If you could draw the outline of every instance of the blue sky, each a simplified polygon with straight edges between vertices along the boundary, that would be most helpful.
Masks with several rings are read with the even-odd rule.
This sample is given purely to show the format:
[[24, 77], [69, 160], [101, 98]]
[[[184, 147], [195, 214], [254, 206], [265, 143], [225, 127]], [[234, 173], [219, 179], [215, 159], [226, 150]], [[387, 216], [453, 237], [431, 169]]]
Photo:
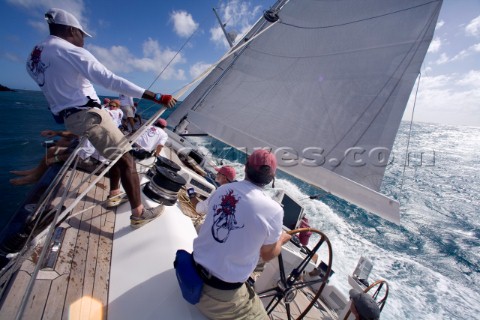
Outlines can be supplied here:
[[[13, 88], [38, 90], [25, 71], [25, 61], [34, 44], [44, 39], [48, 33], [47, 25], [43, 17], [46, 10], [51, 7], [63, 8], [75, 14], [86, 30], [95, 37], [86, 39], [85, 47], [114, 72], [141, 86], [160, 92], [174, 92], [188, 83], [209, 65], [217, 61], [228, 48], [212, 10], [214, 6], [229, 29], [240, 34], [249, 28], [274, 1], [268, 0], [242, 1], [214, 0], [132, 1], [44, 0], [0, 0], [0, 36], [2, 44], [0, 51], [0, 84]], [[435, 35], [422, 69], [422, 76], [413, 121], [436, 122], [446, 124], [480, 126], [480, 0], [444, 0]], [[410, 119], [414, 99], [410, 99], [404, 119]], [[101, 94], [113, 94], [99, 87], [97, 91]], [[162, 73], [163, 68], [170, 62], [169, 67]], [[183, 50], [172, 59], [183, 45]]]

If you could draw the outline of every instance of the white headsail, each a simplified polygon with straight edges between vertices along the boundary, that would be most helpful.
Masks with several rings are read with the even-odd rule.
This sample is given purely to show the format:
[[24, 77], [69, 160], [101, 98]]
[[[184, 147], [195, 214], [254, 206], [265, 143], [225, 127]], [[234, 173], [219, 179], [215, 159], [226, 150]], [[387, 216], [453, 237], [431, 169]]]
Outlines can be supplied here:
[[218, 139], [249, 153], [259, 147], [269, 147], [276, 151], [280, 169], [288, 173], [394, 222], [399, 222], [399, 204], [378, 193], [396, 134], [410, 94], [431, 41], [443, 0], [345, 0], [339, 1], [291, 0], [278, 2], [252, 29], [245, 40], [250, 39], [267, 27], [267, 30], [222, 62], [204, 79], [168, 119], [173, 125], [186, 115], [188, 120]]

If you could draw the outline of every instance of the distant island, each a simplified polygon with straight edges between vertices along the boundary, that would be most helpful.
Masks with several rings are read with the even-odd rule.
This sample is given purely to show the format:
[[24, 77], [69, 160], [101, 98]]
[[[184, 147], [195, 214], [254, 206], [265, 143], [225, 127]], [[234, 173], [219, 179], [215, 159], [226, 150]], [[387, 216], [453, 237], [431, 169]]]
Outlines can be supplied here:
[[0, 84], [0, 91], [11, 91], [15, 92], [16, 90], [11, 89]]

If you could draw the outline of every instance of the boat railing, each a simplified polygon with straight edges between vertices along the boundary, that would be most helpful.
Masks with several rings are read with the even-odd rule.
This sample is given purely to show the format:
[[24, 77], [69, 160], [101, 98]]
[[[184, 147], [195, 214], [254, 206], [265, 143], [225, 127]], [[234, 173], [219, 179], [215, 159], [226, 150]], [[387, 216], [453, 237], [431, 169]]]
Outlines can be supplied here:
[[56, 213], [50, 225], [55, 224], [63, 204], [62, 201], [52, 209], [45, 211], [54, 196], [58, 186], [62, 183], [68, 170], [72, 164], [76, 167], [76, 162], [74, 163], [79, 150], [78, 146], [72, 153], [66, 161], [51, 183], [42, 195], [35, 207], [35, 209], [31, 216], [30, 220], [35, 222], [30, 230], [22, 248], [17, 252], [13, 253], [13, 252], [8, 253], [8, 257], [12, 259], [4, 266], [0, 272], [0, 298], [2, 297], [5, 290], [10, 279], [23, 261], [22, 257], [26, 256], [30, 248], [30, 244], [34, 237], [41, 221], [47, 216]]
[[[55, 213], [46, 233], [42, 235], [44, 243], [50, 243], [52, 239], [55, 229], [60, 217], [66, 217], [86, 195], [104, 176], [118, 161], [124, 154], [118, 154], [115, 159], [111, 160], [107, 165], [100, 165], [76, 186], [73, 191], [69, 191], [71, 185], [73, 181], [73, 174], [70, 178], [58, 204], [53, 209], [48, 211], [47, 214], [51, 214]], [[2, 298], [10, 280], [18, 269], [32, 247], [31, 243], [41, 217], [39, 217], [27, 238], [23, 247], [19, 252], [9, 254], [12, 258], [6, 266], [0, 271], [0, 299]], [[73, 170], [77, 167], [79, 158], [77, 156], [85, 139], [84, 136], [79, 144], [66, 161], [52, 183], [41, 198], [32, 216], [36, 217], [43, 212], [53, 196], [57, 186], [63, 181], [73, 163]], [[25, 310], [38, 274], [47, 256], [49, 245], [43, 247], [36, 265], [32, 273], [19, 307], [16, 317], [16, 319], [21, 319]], [[130, 142], [134, 141], [151, 125], [161, 116], [167, 107], [162, 107], [133, 134], [129, 138]], [[68, 207], [63, 206], [68, 195], [78, 192], [85, 183], [89, 184], [74, 200]], [[93, 175], [96, 175], [95, 179], [91, 180]], [[98, 171], [103, 168], [101, 172]]]

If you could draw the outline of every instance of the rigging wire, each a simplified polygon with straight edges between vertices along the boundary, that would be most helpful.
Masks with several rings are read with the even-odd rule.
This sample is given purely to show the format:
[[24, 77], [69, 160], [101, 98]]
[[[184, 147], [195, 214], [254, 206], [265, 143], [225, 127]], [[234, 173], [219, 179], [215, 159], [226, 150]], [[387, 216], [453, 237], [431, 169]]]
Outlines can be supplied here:
[[[62, 210], [61, 205], [58, 205], [54, 210], [56, 213], [54, 218], [50, 225], [50, 228], [46, 237], [45, 242], [46, 243], [50, 242], [53, 235], [53, 230], [58, 220], [59, 216], [70, 213], [76, 205], [96, 183], [100, 178], [104, 176], [113, 165], [117, 162], [120, 156], [107, 165], [104, 169], [90, 185], [82, 192], [68, 208]], [[164, 106], [158, 111], [135, 132], [130, 138], [130, 142], [134, 141], [144, 132], [146, 128], [159, 118], [166, 109]], [[21, 318], [25, 310], [27, 301], [33, 289], [33, 285], [36, 277], [32, 277], [27, 286], [27, 288], [16, 316], [17, 320]], [[171, 64], [197, 32], [198, 28], [183, 44], [180, 48], [160, 72], [147, 89], [148, 91]], [[70, 163], [75, 159], [79, 146], [62, 167], [61, 176], [57, 176], [58, 182], [62, 181], [65, 176]], [[33, 274], [38, 273], [38, 269], [41, 265], [46, 256], [46, 250], [42, 250], [42, 253]], [[27, 241], [21, 251], [26, 251], [30, 241]], [[75, 190], [78, 190], [89, 179], [85, 179]], [[65, 192], [60, 203], [62, 204], [68, 195]], [[35, 229], [34, 227], [28, 239], [30, 239]], [[97, 170], [103, 166], [99, 166], [94, 172], [99, 171]]]
[[400, 193], [402, 193], [404, 184], [405, 177], [405, 173], [407, 165], [409, 152], [409, 146], [411, 137], [413, 122], [414, 115], [417, 99], [418, 93], [421, 77], [421, 73], [419, 73], [417, 84], [412, 111], [411, 116], [409, 127], [409, 130], [407, 140], [407, 144], [405, 152], [405, 160], [402, 173], [401, 180], [400, 189]]
[[[190, 41], [197, 33], [199, 29], [198, 27], [186, 40], [171, 59], [169, 61], [159, 73], [149, 86], [148, 85], [147, 90], [150, 90], [157, 81], [165, 71], [171, 64], [180, 53]], [[142, 115], [147, 111], [151, 109], [154, 105], [157, 105], [154, 103], [147, 108], [138, 114]], [[177, 100], [180, 96], [176, 95], [175, 97]], [[143, 99], [141, 98], [138, 100], [140, 101]], [[145, 124], [141, 125], [145, 127]]]
[[187, 39], [182, 45], [180, 48], [165, 66], [159, 73], [156, 78], [155, 78], [147, 89], [147, 90], [151, 90], [150, 89], [165, 71], [175, 59], [178, 55], [190, 41], [193, 37], [195, 35], [196, 35], [199, 29], [198, 27]]
[[[216, 62], [211, 65], [206, 69], [199, 75], [191, 81], [182, 87], [174, 91], [174, 96], [177, 100], [181, 97], [195, 84], [204, 78], [215, 68], [221, 63], [244, 47], [250, 44], [253, 40], [257, 38], [268, 30], [280, 21], [280, 18], [279, 20], [272, 23], [264, 29], [249, 39], [244, 37], [244, 42], [241, 44], [237, 43], [234, 48], [232, 48], [228, 51]], [[198, 28], [187, 40], [178, 51], [180, 52], [190, 40], [193, 36], [193, 35], [197, 33]], [[160, 73], [156, 78], [154, 82], [159, 78], [166, 68], [173, 60], [178, 53], [177, 53], [167, 65]], [[144, 113], [154, 106], [154, 103], [140, 114], [140, 115]], [[232, 19], [231, 17], [226, 21], [228, 22]], [[152, 84], [149, 88], [153, 87], [153, 82]], [[220, 5], [221, 0], [219, 0]]]
[[[67, 197], [67, 193], [68, 187], [63, 193], [61, 204], [56, 206], [52, 211], [56, 211], [53, 221], [51, 223], [45, 239], [45, 243], [49, 243], [53, 235], [53, 231], [59, 217], [72, 211], [73, 209], [78, 203], [89, 191], [109, 170], [119, 159], [121, 155], [118, 156], [118, 157], [111, 161], [97, 177], [90, 184], [75, 200], [68, 208], [61, 208], [63, 203]], [[21, 319], [25, 310], [27, 301], [33, 289], [33, 285], [35, 282], [38, 271], [46, 256], [46, 250], [47, 246], [45, 246], [37, 263], [34, 273], [29, 282], [16, 315], [16, 319]], [[144, 132], [146, 128], [159, 118], [166, 108], [162, 107], [132, 135], [130, 137], [130, 142], [135, 140]], [[150, 85], [147, 90], [151, 88], [164, 72], [197, 32], [198, 28], [183, 44], [181, 47], [167, 64], [159, 73]], [[58, 182], [62, 181], [66, 175], [69, 163], [73, 162], [80, 147], [78, 147], [71, 155], [67, 161], [62, 167], [61, 172], [57, 177]], [[213, 65], [215, 66], [242, 47], [251, 42], [252, 38], [247, 41], [236, 49], [232, 51], [215, 64]], [[28, 249], [29, 241], [27, 241], [21, 251], [25, 252]], [[78, 190], [81, 186], [89, 180], [88, 178], [83, 181], [74, 190]], [[182, 89], [182, 95], [188, 90], [189, 84]], [[35, 227], [29, 237], [30, 239], [35, 229]], [[190, 85], [194, 83], [199, 80], [194, 80]], [[15, 260], [15, 264], [19, 262], [19, 260]], [[74, 167], [75, 168], [78, 161], [76, 161]], [[102, 165], [94, 171], [95, 173]], [[203, 77], [202, 74], [198, 79]], [[72, 176], [69, 183], [70, 185], [72, 180], [71, 181]]]
[[[189, 83], [181, 88], [173, 92], [174, 96], [177, 100], [185, 94], [190, 88], [194, 84], [200, 80], [214, 68], [212, 66], [208, 68], [193, 80]], [[161, 76], [164, 72], [170, 65], [178, 55], [190, 41], [198, 32], [199, 28], [197, 28], [187, 39], [182, 45], [172, 58], [167, 64], [159, 73], [156, 78], [155, 78], [147, 89], [150, 90], [155, 83]], [[152, 108], [156, 104], [152, 104], [146, 109], [139, 113], [141, 115]], [[143, 100], [141, 97], [139, 101]], [[216, 64], [212, 65], [216, 67]], [[219, 0], [220, 4], [221, 0]]]
[[[178, 90], [174, 91], [174, 96], [177, 100], [184, 95], [192, 86], [205, 77], [215, 68], [221, 63], [244, 47], [248, 45], [255, 39], [268, 30], [273, 26], [281, 20], [277, 20], [279, 21], [272, 23], [262, 31], [258, 33], [254, 36], [250, 38], [240, 45], [236, 46], [233, 50], [229, 51], [222, 57], [216, 62], [211, 65], [206, 69], [203, 72], [190, 82]], [[142, 114], [148, 110], [156, 104], [153, 105], [146, 109], [140, 114]]]

